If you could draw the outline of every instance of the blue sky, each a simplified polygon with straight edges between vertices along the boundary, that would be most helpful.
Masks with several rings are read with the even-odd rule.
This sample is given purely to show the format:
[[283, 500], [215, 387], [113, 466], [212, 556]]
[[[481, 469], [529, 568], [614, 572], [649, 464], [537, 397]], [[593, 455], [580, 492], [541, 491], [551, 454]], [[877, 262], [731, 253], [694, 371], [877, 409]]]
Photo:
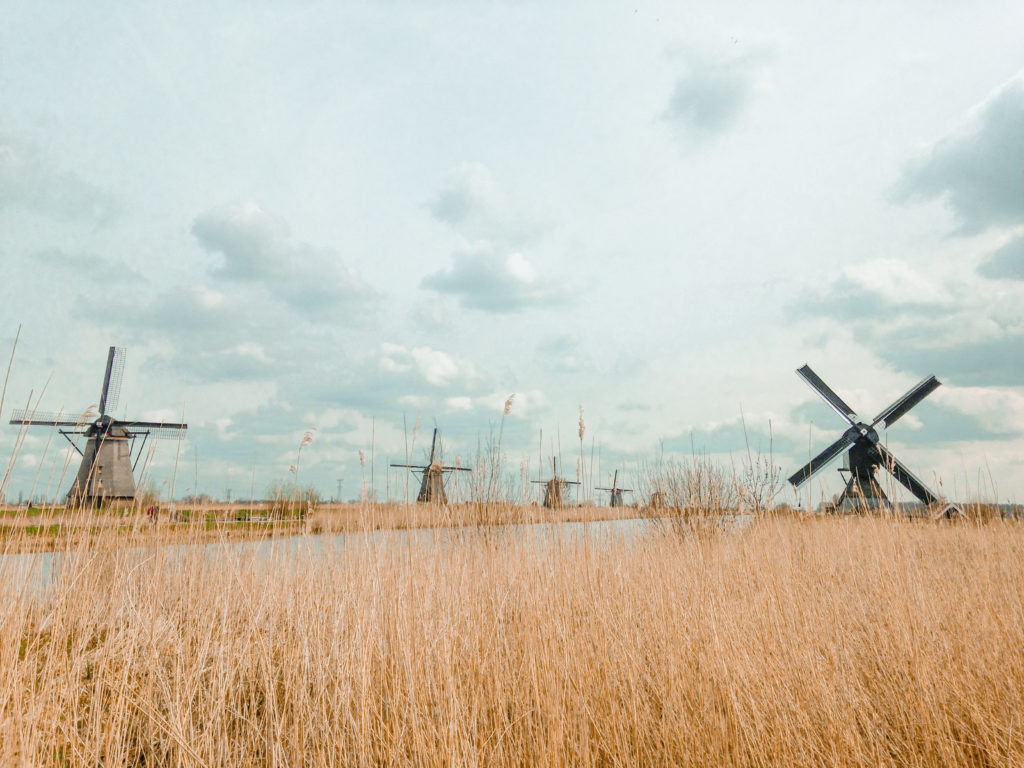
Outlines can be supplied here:
[[[808, 362], [864, 415], [873, 415], [928, 373], [945, 384], [885, 437], [904, 462], [949, 494], [1024, 499], [1024, 11], [1018, 3], [870, 3], [818, 12], [800, 3], [183, 3], [172, 8], [42, 2], [9, 7], [0, 35], [0, 340], [9, 351], [19, 323], [23, 326], [3, 417], [45, 386], [41, 409], [81, 409], [97, 400], [108, 345], [129, 349], [122, 404], [128, 416], [187, 419], [188, 483], [215, 495], [285, 479], [305, 430], [316, 426], [314, 441], [302, 451], [302, 478], [330, 496], [344, 477], [346, 498], [358, 492], [372, 431], [379, 492], [383, 460], [404, 455], [407, 432], [420, 420], [417, 453], [434, 422], [443, 429], [448, 455], [471, 456], [499, 424], [506, 397], [517, 394], [502, 437], [511, 472], [537, 472], [538, 430], [574, 456], [579, 404], [585, 408], [586, 444], [600, 444], [603, 471], [698, 446], [726, 459], [745, 450], [740, 412], [755, 445], [773, 434], [775, 457], [787, 476], [842, 428], [792, 371]], [[27, 436], [8, 495], [65, 461], [42, 429]], [[159, 448], [150, 481], [165, 489], [176, 452]], [[814, 494], [835, 490], [839, 475], [829, 469]], [[2, 443], [13, 447], [18, 430], [4, 425]]]

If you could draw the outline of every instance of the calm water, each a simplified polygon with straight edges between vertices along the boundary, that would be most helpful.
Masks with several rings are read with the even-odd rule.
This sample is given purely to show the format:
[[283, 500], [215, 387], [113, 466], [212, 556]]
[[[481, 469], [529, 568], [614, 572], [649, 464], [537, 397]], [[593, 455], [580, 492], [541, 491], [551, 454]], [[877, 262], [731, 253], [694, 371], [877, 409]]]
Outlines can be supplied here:
[[[436, 547], [487, 538], [539, 545], [570, 545], [587, 542], [595, 546], [632, 541], [648, 534], [668, 529], [664, 521], [641, 518], [586, 522], [519, 524], [487, 527], [425, 528], [406, 530], [381, 530], [340, 534], [300, 534], [257, 541], [215, 542], [199, 545], [176, 545], [167, 548], [169, 553], [185, 553], [199, 547], [211, 555], [222, 555], [227, 551], [258, 560], [285, 555], [288, 559], [306, 557], [323, 552], [335, 552], [344, 555], [345, 550], [369, 547]], [[0, 584], [7, 595], [26, 589], [44, 590], [58, 582], [63, 573], [75, 573], [69, 566], [98, 557], [109, 557], [109, 552], [43, 552], [0, 555]], [[720, 518], [720, 524], [726, 528], [742, 528], [750, 523], [751, 515]], [[136, 548], [127, 551], [141, 555], [151, 550]]]

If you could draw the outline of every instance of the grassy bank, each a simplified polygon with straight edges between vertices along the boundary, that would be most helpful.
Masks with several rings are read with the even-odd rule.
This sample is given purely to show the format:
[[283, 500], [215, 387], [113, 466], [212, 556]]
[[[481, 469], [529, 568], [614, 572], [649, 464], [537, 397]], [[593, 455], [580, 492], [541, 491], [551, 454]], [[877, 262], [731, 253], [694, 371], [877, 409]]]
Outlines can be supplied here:
[[60, 765], [791, 765], [1024, 765], [1024, 528], [1007, 522], [955, 525], [870, 519], [762, 520], [744, 531], [671, 534], [663, 530], [638, 540], [550, 540], [466, 533], [416, 545], [366, 539], [346, 551], [277, 548], [270, 556], [246, 548], [83, 550], [48, 592], [23, 588], [7, 573], [0, 632], [0, 760], [3, 764]]

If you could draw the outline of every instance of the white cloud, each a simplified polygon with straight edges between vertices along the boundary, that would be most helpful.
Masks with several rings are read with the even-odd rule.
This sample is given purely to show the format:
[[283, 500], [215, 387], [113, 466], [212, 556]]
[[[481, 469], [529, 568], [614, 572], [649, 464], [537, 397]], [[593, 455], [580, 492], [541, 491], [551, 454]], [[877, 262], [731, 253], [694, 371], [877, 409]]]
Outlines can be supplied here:
[[205, 251], [222, 254], [224, 262], [213, 274], [235, 280], [257, 280], [285, 273], [290, 265], [286, 263], [289, 232], [287, 224], [280, 218], [266, 213], [256, 202], [244, 201], [214, 208], [197, 216], [193, 222], [191, 232]]
[[925, 273], [914, 269], [906, 262], [896, 259], [883, 258], [870, 260], [855, 266], [843, 268], [844, 279], [873, 294], [887, 304], [894, 306], [906, 304], [948, 305], [954, 301], [949, 286], [943, 284], [934, 273]]
[[425, 346], [414, 347], [410, 349], [398, 344], [383, 343], [380, 350], [379, 369], [385, 372], [395, 374], [415, 373], [421, 380], [434, 387], [443, 387], [457, 384], [466, 385], [477, 377], [472, 363], [457, 359], [445, 352]]
[[704, 139], [727, 132], [740, 122], [764, 81], [771, 56], [765, 48], [739, 54], [729, 53], [711, 56], [690, 52], [685, 55], [683, 70], [676, 80], [663, 118], [680, 132], [684, 138]]
[[105, 258], [95, 253], [81, 252], [68, 252], [58, 248], [49, 248], [34, 253], [32, 259], [35, 264], [63, 273], [76, 282], [86, 282], [100, 285], [121, 287], [133, 284], [140, 284], [146, 282], [142, 274], [122, 260]]
[[444, 352], [426, 347], [417, 347], [410, 350], [419, 370], [427, 382], [435, 386], [443, 386], [452, 381], [461, 374], [460, 367], [451, 356]]
[[192, 233], [205, 251], [221, 254], [224, 263], [211, 271], [211, 276], [232, 281], [256, 283], [266, 288], [272, 300], [280, 298], [295, 310], [308, 315], [329, 314], [353, 324], [379, 297], [378, 293], [366, 284], [356, 270], [343, 262], [338, 253], [329, 249], [318, 249], [292, 239], [286, 222], [250, 200], [217, 207], [197, 216], [192, 225]]
[[504, 253], [491, 247], [481, 246], [473, 250], [454, 253], [452, 266], [426, 276], [420, 286], [442, 293], [455, 296], [463, 307], [494, 313], [511, 313], [537, 306], [554, 306], [566, 299], [565, 294], [550, 281], [540, 278], [532, 264], [519, 252]]
[[576, 372], [582, 370], [588, 366], [590, 361], [582, 350], [582, 340], [576, 333], [561, 335], [546, 339], [539, 344], [537, 348], [538, 353], [546, 360], [546, 367], [552, 370], [568, 373]]
[[988, 256], [978, 267], [978, 274], [984, 277], [992, 279], [1001, 279], [1024, 280], [1024, 235], [1017, 235]]
[[904, 262], [882, 259], [848, 267], [843, 274], [815, 295], [803, 297], [792, 313], [823, 318], [828, 322], [839, 323], [857, 340], [898, 370], [924, 375], [932, 372], [961, 384], [1024, 385], [1024, 301], [1024, 286], [1013, 282], [1003, 288], [998, 301], [987, 283], [969, 271], [958, 269], [917, 270]]
[[420, 287], [456, 297], [460, 306], [498, 314], [517, 312], [533, 306], [553, 305], [564, 295], [555, 289], [550, 279], [542, 276], [524, 250], [525, 245], [537, 243], [550, 227], [545, 218], [535, 213], [524, 212], [521, 206], [513, 205], [485, 166], [478, 164], [463, 164], [451, 174], [447, 183], [429, 206], [436, 219], [450, 225], [461, 237], [462, 244], [452, 253], [452, 266], [427, 275], [421, 280]]
[[483, 240], [500, 242], [514, 246], [534, 242], [544, 235], [551, 227], [548, 217], [541, 212], [513, 203], [495, 180], [487, 167], [479, 163], [464, 163], [449, 173], [445, 184], [427, 207], [436, 219], [449, 225], [469, 240]]
[[0, 132], [0, 212], [17, 207], [34, 211], [57, 219], [90, 221], [97, 224], [107, 224], [116, 216], [118, 207], [112, 195], [69, 171], [58, 169], [31, 143]]
[[941, 139], [919, 158], [908, 164], [893, 192], [897, 200], [907, 202], [942, 199], [959, 219], [964, 233], [978, 233], [990, 227], [1024, 224], [1024, 121], [1024, 73], [1020, 73], [999, 88], [974, 110], [960, 129]]

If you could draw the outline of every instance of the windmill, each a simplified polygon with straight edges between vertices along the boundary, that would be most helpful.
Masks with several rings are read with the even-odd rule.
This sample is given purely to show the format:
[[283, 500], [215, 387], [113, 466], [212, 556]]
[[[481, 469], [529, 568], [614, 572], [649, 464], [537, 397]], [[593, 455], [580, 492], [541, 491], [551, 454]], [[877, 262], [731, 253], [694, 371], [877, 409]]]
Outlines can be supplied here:
[[440, 459], [435, 459], [437, 446], [438, 430], [435, 426], [434, 431], [428, 465], [391, 464], [390, 467], [408, 468], [421, 474], [421, 484], [417, 498], [417, 502], [448, 505], [444, 482], [444, 473], [455, 471], [473, 471], [468, 468], [457, 466], [444, 466]]
[[915, 475], [882, 445], [875, 427], [880, 424], [888, 428], [942, 384], [933, 376], [927, 377], [876, 416], [870, 424], [857, 421], [857, 414], [806, 365], [796, 371], [849, 425], [848, 429], [834, 442], [788, 479], [796, 488], [846, 450], [846, 455], [841, 473], [850, 473], [845, 488], [835, 503], [835, 509], [849, 508], [882, 507], [890, 503], [874, 476], [878, 468], [882, 467], [924, 504], [929, 505], [939, 500]]
[[596, 489], [610, 492], [610, 506], [614, 508], [624, 506], [623, 493], [627, 492], [632, 493], [632, 489], [619, 488], [617, 482], [618, 470], [614, 471], [612, 487], [597, 487]]
[[565, 486], [570, 485], [579, 485], [580, 483], [576, 481], [569, 481], [562, 478], [558, 477], [556, 459], [552, 457], [552, 479], [547, 481], [539, 480], [530, 481], [535, 484], [543, 484], [545, 487], [544, 493], [543, 506], [550, 509], [557, 509], [565, 506]]
[[[180, 438], [187, 425], [177, 423], [119, 420], [109, 414], [117, 408], [124, 367], [125, 352], [123, 348], [109, 347], [99, 406], [99, 417], [90, 422], [91, 415], [87, 413], [77, 417], [63, 413], [40, 413], [34, 410], [15, 410], [10, 423], [25, 426], [43, 426], [56, 427], [82, 458], [76, 478], [68, 494], [68, 503], [102, 504], [104, 500], [129, 500], [134, 498], [136, 489], [133, 472], [146, 441], [151, 437]], [[84, 451], [71, 439], [72, 434], [87, 437]], [[133, 463], [131, 455], [138, 437], [143, 437]]]

